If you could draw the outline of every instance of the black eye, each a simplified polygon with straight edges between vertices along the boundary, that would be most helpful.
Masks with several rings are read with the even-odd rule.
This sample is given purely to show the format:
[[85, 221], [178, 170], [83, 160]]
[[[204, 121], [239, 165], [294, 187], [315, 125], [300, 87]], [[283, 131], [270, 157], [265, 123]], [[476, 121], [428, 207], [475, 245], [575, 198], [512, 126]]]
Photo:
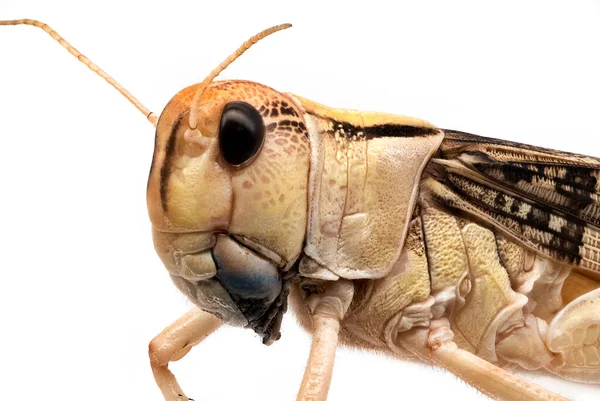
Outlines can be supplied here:
[[221, 154], [227, 163], [236, 166], [242, 165], [252, 159], [258, 152], [261, 148], [264, 140], [265, 132], [264, 124], [261, 116], [255, 108], [246, 102], [236, 101], [227, 104], [224, 108], [221, 118], [219, 130], [219, 142]]

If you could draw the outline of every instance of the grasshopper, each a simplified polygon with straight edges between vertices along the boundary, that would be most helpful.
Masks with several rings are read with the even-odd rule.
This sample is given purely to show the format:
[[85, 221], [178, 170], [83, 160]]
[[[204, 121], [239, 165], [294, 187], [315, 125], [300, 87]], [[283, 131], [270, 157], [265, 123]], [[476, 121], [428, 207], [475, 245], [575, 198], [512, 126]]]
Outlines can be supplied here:
[[0, 25], [31, 25], [42, 29], [120, 92], [157, 128], [147, 196], [155, 249], [179, 289], [197, 306], [154, 338], [149, 346], [150, 364], [158, 385], [167, 401], [188, 399], [169, 369], [169, 362], [179, 359], [224, 323], [253, 329], [267, 346], [280, 338], [282, 318], [289, 304], [302, 324], [314, 337], [298, 400], [324, 400], [327, 396], [337, 345], [345, 344], [444, 367], [494, 399], [565, 400], [507, 370], [511, 368], [546, 371], [570, 381], [600, 383], [600, 270], [598, 184], [600, 159], [436, 128], [424, 120], [387, 114], [333, 109], [289, 93], [282, 93], [252, 81], [214, 81], [218, 74], [259, 40], [290, 25], [274, 26], [252, 37], [199, 83], [177, 92], [160, 115], [151, 112], [125, 89], [46, 25], [33, 20], [2, 21]]

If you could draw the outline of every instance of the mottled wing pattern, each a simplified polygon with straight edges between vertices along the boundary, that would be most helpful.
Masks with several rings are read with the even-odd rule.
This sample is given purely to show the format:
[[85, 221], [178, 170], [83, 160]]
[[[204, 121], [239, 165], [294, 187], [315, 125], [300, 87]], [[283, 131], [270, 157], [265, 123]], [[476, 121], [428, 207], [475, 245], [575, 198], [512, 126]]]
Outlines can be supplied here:
[[573, 264], [594, 274], [600, 274], [600, 159], [468, 134], [462, 132], [445, 130], [446, 135], [438, 153], [431, 161], [423, 182], [423, 191], [444, 206], [463, 216], [493, 226], [529, 248], [559, 262]]

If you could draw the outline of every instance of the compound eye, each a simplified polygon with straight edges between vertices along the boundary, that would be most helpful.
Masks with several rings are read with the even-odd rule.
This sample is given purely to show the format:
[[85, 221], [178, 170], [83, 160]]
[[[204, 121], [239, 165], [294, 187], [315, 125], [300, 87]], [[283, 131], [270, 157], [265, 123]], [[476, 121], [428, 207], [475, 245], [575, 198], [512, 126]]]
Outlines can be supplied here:
[[263, 144], [265, 135], [265, 129], [263, 120], [259, 112], [251, 105], [245, 102], [239, 101], [229, 103], [224, 107], [220, 121], [219, 132], [219, 143], [221, 155], [227, 163], [233, 166], [240, 166], [249, 163], [257, 155]]

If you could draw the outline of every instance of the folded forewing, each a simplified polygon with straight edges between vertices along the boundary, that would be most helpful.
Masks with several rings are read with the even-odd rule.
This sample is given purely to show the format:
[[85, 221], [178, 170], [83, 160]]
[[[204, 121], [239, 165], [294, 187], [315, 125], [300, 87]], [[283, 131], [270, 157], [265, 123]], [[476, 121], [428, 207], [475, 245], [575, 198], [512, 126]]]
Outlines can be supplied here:
[[467, 218], [476, 220], [495, 227], [529, 248], [554, 260], [575, 265], [594, 274], [600, 274], [600, 159], [468, 134], [460, 132], [446, 130], [444, 140], [436, 157], [431, 160], [422, 188], [424, 192], [446, 207]]

